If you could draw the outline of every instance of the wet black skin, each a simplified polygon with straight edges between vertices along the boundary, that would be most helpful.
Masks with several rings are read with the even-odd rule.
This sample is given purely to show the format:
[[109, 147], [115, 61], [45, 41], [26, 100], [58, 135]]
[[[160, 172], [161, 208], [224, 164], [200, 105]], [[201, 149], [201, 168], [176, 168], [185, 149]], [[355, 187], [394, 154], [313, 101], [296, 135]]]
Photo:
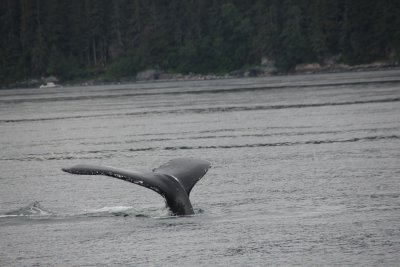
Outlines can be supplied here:
[[188, 215], [193, 215], [194, 211], [191, 203], [189, 199], [190, 192], [193, 187], [204, 175], [210, 167], [210, 163], [203, 160], [181, 158], [172, 160], [150, 172], [137, 172], [124, 170], [106, 166], [84, 165], [78, 165], [68, 168], [63, 168], [62, 170], [69, 173], [83, 175], [104, 175], [116, 178], [139, 185], [146, 187], [158, 193], [163, 196], [173, 215], [183, 216]]

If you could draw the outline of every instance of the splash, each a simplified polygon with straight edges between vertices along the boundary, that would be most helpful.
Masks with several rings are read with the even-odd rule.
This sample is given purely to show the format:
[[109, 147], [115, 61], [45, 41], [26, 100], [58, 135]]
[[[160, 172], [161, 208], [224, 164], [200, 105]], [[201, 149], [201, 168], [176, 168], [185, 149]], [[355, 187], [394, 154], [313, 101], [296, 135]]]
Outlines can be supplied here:
[[6, 217], [25, 216], [48, 216], [52, 215], [52, 213], [41, 206], [41, 204], [37, 201], [34, 202], [28, 205], [17, 210], [11, 211], [6, 213], [2, 215], [0, 215], [0, 217]]

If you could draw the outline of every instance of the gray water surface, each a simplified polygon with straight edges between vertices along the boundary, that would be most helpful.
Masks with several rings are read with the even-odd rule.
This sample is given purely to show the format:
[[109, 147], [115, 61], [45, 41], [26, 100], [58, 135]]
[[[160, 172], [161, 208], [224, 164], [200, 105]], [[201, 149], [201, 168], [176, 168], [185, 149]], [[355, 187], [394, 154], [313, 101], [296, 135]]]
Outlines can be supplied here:
[[[400, 266], [400, 70], [386, 71], [203, 81], [165, 82], [85, 87], [5, 90], [0, 91], [0, 266], [314, 266]], [[197, 214], [189, 217], [171, 217], [161, 196], [148, 189], [105, 176], [77, 176], [62, 172], [61, 168], [80, 163], [106, 165], [141, 171], [150, 170], [175, 157], [194, 157], [210, 161], [213, 166], [193, 190], [190, 197]]]

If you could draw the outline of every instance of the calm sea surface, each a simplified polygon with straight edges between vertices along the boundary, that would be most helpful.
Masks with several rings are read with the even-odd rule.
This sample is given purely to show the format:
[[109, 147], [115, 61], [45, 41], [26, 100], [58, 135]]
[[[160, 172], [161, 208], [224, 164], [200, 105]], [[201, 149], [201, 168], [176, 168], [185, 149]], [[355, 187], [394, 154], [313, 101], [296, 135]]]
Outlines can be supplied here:
[[[387, 71], [205, 81], [166, 82], [45, 89], [0, 90], [0, 266], [299, 266], [399, 266], [400, 260], [400, 70]], [[213, 166], [193, 190], [190, 196], [197, 215], [186, 217], [170, 217], [161, 196], [148, 189], [105, 176], [77, 176], [62, 172], [61, 168], [80, 163], [106, 165], [140, 171], [150, 170], [175, 157], [194, 157], [210, 161]]]

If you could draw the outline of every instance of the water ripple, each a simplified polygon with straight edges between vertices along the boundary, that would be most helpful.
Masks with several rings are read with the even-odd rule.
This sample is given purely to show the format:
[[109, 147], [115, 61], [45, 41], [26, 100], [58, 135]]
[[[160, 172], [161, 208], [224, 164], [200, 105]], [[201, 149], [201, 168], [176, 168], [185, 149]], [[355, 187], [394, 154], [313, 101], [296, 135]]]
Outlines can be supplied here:
[[400, 97], [395, 98], [362, 100], [358, 101], [336, 102], [312, 103], [281, 105], [269, 105], [237, 106], [212, 107], [194, 108], [163, 110], [158, 110], [130, 112], [125, 113], [85, 115], [70, 116], [66, 116], [39, 118], [6, 119], [0, 120], [0, 123], [15, 123], [24, 122], [47, 121], [55, 120], [74, 119], [105, 117], [130, 116], [139, 116], [159, 114], [165, 114], [210, 113], [230, 112], [245, 111], [277, 110], [282, 109], [305, 108], [316, 107], [349, 105], [381, 103], [400, 102]]
[[246, 144], [240, 145], [229, 145], [207, 146], [186, 146], [166, 147], [163, 149], [168, 150], [173, 150], [196, 149], [218, 149], [241, 148], [265, 147], [287, 146], [316, 144], [315, 145], [321, 144], [342, 143], [352, 142], [367, 141], [374, 141], [388, 139], [400, 139], [400, 135], [392, 135], [388, 136], [374, 136], [362, 137], [346, 139], [338, 139], [330, 140], [332, 139], [324, 140], [316, 140], [297, 142], [289, 142], [267, 143]]

